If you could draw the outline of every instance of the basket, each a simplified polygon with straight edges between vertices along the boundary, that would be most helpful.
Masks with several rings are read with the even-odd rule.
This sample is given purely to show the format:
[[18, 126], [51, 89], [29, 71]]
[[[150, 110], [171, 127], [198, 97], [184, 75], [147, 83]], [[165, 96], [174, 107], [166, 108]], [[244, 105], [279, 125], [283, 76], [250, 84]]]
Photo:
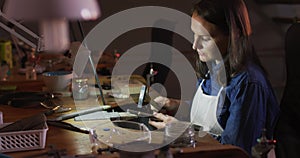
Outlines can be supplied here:
[[8, 132], [0, 133], [0, 153], [8, 152], [23, 151], [30, 150], [41, 149], [45, 148], [46, 136], [46, 135], [48, 128], [47, 124], [45, 122], [45, 125], [43, 129], [30, 130], [24, 131]]

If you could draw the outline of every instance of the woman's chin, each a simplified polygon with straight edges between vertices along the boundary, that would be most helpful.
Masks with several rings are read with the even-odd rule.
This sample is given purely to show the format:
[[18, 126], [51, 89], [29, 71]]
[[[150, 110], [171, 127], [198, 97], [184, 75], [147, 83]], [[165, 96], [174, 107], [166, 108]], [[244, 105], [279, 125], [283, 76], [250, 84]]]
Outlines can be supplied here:
[[208, 60], [205, 56], [199, 56], [200, 61], [205, 62], [209, 61]]

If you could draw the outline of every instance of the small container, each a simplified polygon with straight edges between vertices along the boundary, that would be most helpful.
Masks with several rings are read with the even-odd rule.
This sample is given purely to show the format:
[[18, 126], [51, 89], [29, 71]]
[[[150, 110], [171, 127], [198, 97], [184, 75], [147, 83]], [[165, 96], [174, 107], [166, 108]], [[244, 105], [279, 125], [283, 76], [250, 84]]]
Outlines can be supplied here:
[[37, 80], [37, 73], [35, 67], [31, 66], [27, 66], [26, 69], [26, 80]]
[[51, 71], [49, 72], [45, 72], [42, 74], [42, 78], [46, 87], [48, 91], [53, 92], [58, 92], [69, 91], [70, 89], [71, 82], [73, 75], [72, 71]]
[[[0, 133], [0, 153], [23, 151], [39, 149], [44, 149], [46, 144], [46, 139], [48, 127], [46, 123], [45, 123], [44, 127], [40, 129], [28, 130], [24, 131], [4, 132]], [[1, 128], [9, 124], [10, 123], [5, 123], [0, 126], [0, 128]]]
[[88, 98], [89, 96], [89, 92], [88, 79], [86, 78], [74, 78], [72, 84], [73, 99], [78, 100], [84, 100]]

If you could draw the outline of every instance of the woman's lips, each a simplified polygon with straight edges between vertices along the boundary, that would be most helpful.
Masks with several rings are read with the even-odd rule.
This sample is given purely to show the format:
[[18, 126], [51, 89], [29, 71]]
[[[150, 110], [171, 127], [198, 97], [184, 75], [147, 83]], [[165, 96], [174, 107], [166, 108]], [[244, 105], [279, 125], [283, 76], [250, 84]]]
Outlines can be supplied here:
[[205, 56], [205, 53], [204, 53], [200, 51], [198, 51], [198, 55], [201, 56]]

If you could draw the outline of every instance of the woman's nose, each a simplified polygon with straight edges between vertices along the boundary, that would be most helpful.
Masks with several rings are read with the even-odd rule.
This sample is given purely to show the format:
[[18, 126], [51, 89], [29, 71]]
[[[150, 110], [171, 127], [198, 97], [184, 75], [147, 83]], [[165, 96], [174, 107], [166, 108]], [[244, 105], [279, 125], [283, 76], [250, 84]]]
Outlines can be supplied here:
[[198, 38], [194, 36], [194, 41], [192, 47], [195, 51], [197, 48], [197, 44]]
[[200, 39], [196, 37], [194, 40], [194, 42], [192, 48], [195, 50], [203, 48], [202, 47], [202, 45]]
[[194, 42], [192, 46], [193, 50], [196, 50], [196, 43]]

